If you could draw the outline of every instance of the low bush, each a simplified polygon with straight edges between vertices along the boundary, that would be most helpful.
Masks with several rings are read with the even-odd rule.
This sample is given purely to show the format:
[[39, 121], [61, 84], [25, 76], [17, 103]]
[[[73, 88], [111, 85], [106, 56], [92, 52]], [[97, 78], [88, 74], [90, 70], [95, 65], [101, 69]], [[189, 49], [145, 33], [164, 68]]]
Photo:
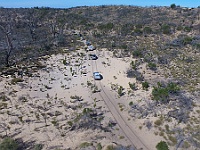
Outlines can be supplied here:
[[159, 150], [169, 150], [169, 148], [166, 142], [165, 141], [161, 141], [156, 145], [156, 149]]
[[121, 86], [119, 86], [118, 91], [118, 95], [121, 96], [124, 94], [123, 91], [123, 87]]
[[42, 150], [43, 146], [42, 144], [37, 144], [34, 146], [34, 150]]
[[171, 29], [169, 25], [165, 24], [161, 26], [161, 30], [163, 34], [170, 34], [171, 33]]
[[11, 84], [15, 84], [19, 82], [23, 82], [24, 80], [20, 78], [14, 78], [11, 80]]
[[142, 86], [143, 90], [148, 90], [149, 84], [149, 83], [145, 81], [146, 82], [142, 82]]
[[178, 84], [172, 83], [167, 83], [169, 84], [165, 87], [163, 87], [159, 82], [157, 87], [153, 87], [152, 93], [153, 97], [154, 100], [161, 101], [168, 101], [169, 94], [173, 94], [178, 92], [180, 90], [178, 86], [176, 85]]
[[155, 67], [157, 67], [155, 63], [149, 62], [148, 65], [149, 69], [154, 70], [158, 69]]
[[16, 142], [16, 141], [11, 138], [8, 137], [4, 139], [3, 140], [0, 144], [0, 150], [17, 150], [19, 146], [18, 145]]
[[130, 83], [129, 81], [129, 86], [132, 90], [136, 90], [136, 87], [135, 83]]
[[80, 148], [84, 148], [88, 147], [92, 145], [92, 143], [84, 142], [80, 144]]

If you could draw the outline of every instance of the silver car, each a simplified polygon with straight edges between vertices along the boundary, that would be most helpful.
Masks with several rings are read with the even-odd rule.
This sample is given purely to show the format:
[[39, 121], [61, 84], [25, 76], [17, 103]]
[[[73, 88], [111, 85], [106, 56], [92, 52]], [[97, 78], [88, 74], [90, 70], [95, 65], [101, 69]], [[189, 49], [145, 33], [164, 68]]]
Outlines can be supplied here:
[[99, 80], [103, 79], [103, 77], [99, 72], [95, 72], [94, 71], [93, 76], [95, 80]]

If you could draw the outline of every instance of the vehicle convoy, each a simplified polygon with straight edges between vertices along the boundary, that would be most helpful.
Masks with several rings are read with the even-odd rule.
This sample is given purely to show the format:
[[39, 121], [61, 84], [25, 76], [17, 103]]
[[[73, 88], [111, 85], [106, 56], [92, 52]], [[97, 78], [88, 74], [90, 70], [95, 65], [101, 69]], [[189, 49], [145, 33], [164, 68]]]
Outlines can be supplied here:
[[103, 79], [103, 76], [98, 72], [93, 72], [93, 76], [95, 80], [99, 80]]

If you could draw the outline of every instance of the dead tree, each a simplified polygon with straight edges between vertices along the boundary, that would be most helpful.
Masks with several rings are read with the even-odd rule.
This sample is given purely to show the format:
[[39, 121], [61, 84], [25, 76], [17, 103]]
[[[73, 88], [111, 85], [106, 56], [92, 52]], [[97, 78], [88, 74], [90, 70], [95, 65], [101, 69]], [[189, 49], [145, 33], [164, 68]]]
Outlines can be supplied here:
[[5, 59], [7, 68], [9, 65], [10, 67], [9, 57], [10, 59], [11, 53], [14, 49], [11, 38], [11, 28], [10, 24], [7, 24], [5, 28], [3, 25], [0, 25], [0, 32], [1, 30], [4, 35], [6, 40], [7, 48], [4, 49], [6, 49], [5, 53], [6, 51], [6, 56]]

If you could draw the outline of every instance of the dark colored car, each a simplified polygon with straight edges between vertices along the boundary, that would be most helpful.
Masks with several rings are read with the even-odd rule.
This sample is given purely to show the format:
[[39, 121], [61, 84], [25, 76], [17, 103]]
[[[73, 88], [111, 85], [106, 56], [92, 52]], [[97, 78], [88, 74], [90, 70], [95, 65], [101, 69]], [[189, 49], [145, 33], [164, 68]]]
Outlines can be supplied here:
[[89, 54], [89, 59], [93, 60], [97, 60], [99, 58], [94, 54]]

